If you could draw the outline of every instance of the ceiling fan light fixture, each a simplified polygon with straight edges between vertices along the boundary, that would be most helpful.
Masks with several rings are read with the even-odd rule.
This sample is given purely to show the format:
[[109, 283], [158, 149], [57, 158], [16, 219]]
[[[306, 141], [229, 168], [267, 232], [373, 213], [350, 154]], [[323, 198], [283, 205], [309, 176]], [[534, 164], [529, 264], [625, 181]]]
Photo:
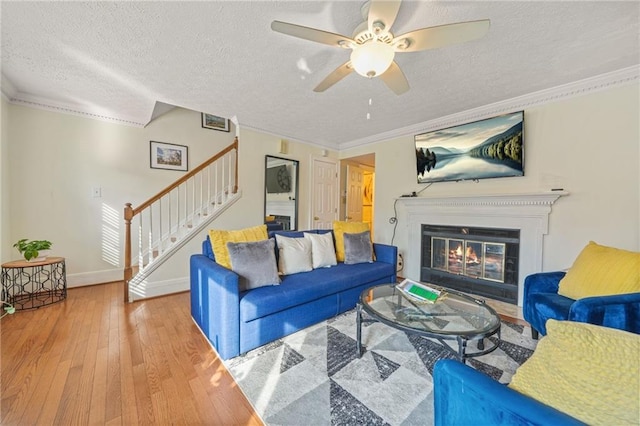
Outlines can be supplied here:
[[358, 74], [370, 78], [378, 76], [385, 72], [393, 62], [395, 53], [392, 46], [386, 43], [381, 42], [376, 39], [373, 39], [355, 47], [350, 55], [351, 63]]

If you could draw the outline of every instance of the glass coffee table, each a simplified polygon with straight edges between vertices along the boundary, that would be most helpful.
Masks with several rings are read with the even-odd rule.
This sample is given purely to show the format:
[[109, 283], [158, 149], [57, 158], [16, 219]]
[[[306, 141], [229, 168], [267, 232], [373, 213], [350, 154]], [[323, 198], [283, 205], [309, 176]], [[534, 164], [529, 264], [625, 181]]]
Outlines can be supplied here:
[[[419, 302], [407, 295], [394, 284], [383, 284], [368, 289], [362, 292], [357, 307], [357, 346], [358, 356], [362, 356], [362, 322], [380, 322], [400, 330], [435, 339], [456, 355], [460, 361], [465, 362], [467, 358], [488, 354], [496, 349], [500, 340], [500, 319], [497, 313], [482, 301], [452, 290], [431, 286], [442, 291], [442, 295], [435, 303]], [[468, 341], [477, 341], [477, 345], [472, 352], [467, 352]], [[459, 346], [456, 351], [445, 340], [455, 340]], [[485, 339], [497, 334], [497, 342], [487, 340], [488, 344], [485, 349]], [[362, 311], [366, 312], [372, 318], [363, 318]]]

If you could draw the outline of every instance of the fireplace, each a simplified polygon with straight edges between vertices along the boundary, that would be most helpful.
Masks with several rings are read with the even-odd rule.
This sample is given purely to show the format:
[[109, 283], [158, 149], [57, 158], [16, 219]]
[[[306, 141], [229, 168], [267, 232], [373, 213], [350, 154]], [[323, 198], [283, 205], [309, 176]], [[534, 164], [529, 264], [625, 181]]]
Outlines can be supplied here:
[[520, 229], [506, 229], [432, 225], [422, 224], [421, 265], [420, 280], [440, 285], [457, 290], [517, 304], [518, 298], [518, 277]]
[[[536, 193], [452, 196], [409, 197], [400, 198], [398, 221], [407, 220], [404, 274], [406, 278], [420, 280], [422, 272], [422, 224], [429, 224], [474, 229], [491, 229], [502, 228], [519, 231], [519, 258], [517, 264], [517, 304], [522, 307], [524, 278], [533, 273], [542, 271], [544, 236], [548, 233], [549, 219], [553, 204], [562, 196], [568, 196], [566, 192], [555, 191]], [[486, 280], [495, 287], [501, 286], [512, 289], [513, 285]], [[478, 278], [464, 277], [468, 281], [476, 281]], [[489, 240], [490, 243], [503, 243], [504, 241]], [[466, 236], [462, 239], [477, 241]], [[510, 273], [505, 272], [505, 282]], [[505, 258], [505, 269], [508, 262]]]

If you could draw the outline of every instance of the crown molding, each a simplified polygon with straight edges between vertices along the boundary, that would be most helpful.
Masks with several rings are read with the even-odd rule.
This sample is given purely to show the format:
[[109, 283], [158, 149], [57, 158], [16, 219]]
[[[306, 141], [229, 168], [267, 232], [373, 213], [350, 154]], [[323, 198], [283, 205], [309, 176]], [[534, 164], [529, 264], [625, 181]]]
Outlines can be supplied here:
[[121, 118], [103, 114], [95, 113], [84, 110], [82, 106], [55, 102], [30, 95], [26, 95], [20, 92], [14, 97], [9, 99], [10, 103], [48, 111], [88, 118], [111, 123], [141, 128], [145, 127], [146, 123], [142, 123], [133, 118]]
[[249, 125], [240, 122], [236, 124], [238, 130], [237, 132], [239, 137], [242, 130], [248, 130], [265, 134], [273, 136], [279, 139], [284, 139], [298, 143], [322, 149], [328, 149], [336, 152], [339, 148], [335, 145], [326, 143], [326, 144], [304, 140], [296, 138], [286, 134], [281, 134], [271, 131]]
[[433, 130], [450, 127], [516, 111], [524, 110], [530, 108], [599, 91], [634, 83], [640, 81], [640, 66], [636, 65], [563, 85], [539, 91], [472, 109], [401, 128], [345, 143], [339, 145], [340, 150], [348, 149], [405, 136], [411, 136]]
[[98, 120], [106, 122], [136, 127], [145, 127], [146, 123], [141, 123], [135, 118], [126, 117], [124, 118], [88, 111], [85, 106], [76, 104], [67, 103], [63, 103], [40, 97], [20, 92], [6, 76], [2, 73], [1, 78], [1, 94], [10, 104], [20, 105], [38, 109]]
[[[547, 89], [446, 116], [362, 138], [341, 144], [325, 144], [293, 138], [287, 135], [281, 135], [267, 130], [245, 125], [241, 127], [246, 129], [256, 131], [320, 148], [326, 148], [339, 151], [401, 137], [410, 136], [441, 128], [445, 128], [515, 111], [523, 110], [545, 104], [582, 95], [638, 82], [640, 78], [640, 66], [636, 65], [552, 88]], [[82, 105], [61, 103], [19, 92], [6, 76], [2, 74], [1, 95], [10, 103], [50, 111], [67, 114], [118, 124], [136, 127], [144, 127], [149, 123], [143, 123], [132, 117], [123, 118], [87, 111]]]

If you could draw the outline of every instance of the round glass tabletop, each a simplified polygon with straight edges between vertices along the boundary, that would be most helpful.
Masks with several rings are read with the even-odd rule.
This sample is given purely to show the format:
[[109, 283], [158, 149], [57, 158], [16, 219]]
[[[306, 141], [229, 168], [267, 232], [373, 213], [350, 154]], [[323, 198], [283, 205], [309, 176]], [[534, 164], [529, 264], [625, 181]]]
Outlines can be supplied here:
[[500, 319], [497, 313], [482, 301], [460, 293], [446, 289], [438, 288], [443, 293], [435, 303], [417, 301], [403, 291], [397, 288], [395, 284], [384, 284], [365, 290], [360, 297], [360, 303], [364, 311], [375, 319], [394, 327], [417, 333], [436, 336], [444, 339], [462, 337], [468, 340], [479, 339], [495, 334], [500, 327]]

